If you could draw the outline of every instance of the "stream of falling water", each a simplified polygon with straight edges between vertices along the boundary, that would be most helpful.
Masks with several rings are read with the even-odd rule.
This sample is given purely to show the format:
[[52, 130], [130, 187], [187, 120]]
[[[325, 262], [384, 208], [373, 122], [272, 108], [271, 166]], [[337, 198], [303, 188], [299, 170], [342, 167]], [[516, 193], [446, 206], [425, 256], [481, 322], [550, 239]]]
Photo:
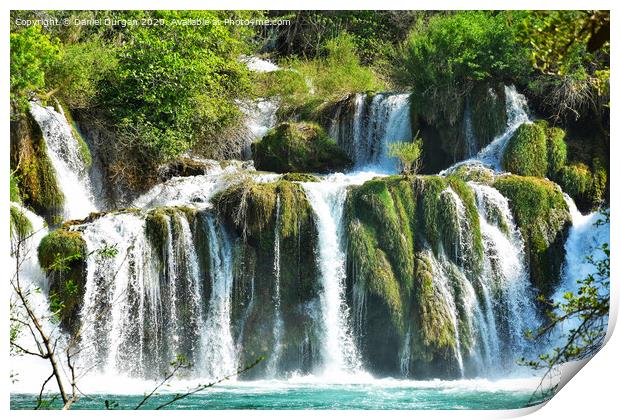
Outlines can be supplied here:
[[74, 136], [72, 129], [64, 115], [56, 111], [51, 107], [45, 107], [35, 102], [30, 102], [30, 112], [40, 127], [47, 146], [47, 154], [57, 175], [58, 184], [64, 196], [64, 213], [65, 219], [76, 219], [84, 217], [97, 210], [94, 199], [88, 171], [77, 140]]

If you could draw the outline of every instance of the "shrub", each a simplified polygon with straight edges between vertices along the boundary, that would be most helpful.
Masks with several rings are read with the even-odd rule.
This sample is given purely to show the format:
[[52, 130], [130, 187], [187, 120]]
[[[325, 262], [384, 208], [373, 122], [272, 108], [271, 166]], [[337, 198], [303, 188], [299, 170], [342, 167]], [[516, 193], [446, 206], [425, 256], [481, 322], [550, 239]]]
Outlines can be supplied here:
[[420, 19], [411, 31], [401, 50], [402, 57], [395, 75], [402, 85], [412, 86], [419, 94], [427, 94], [436, 89], [455, 88], [469, 81], [482, 81], [492, 79], [501, 80], [514, 78], [524, 73], [526, 62], [525, 50], [517, 45], [515, 31], [508, 23], [508, 15], [504, 13], [491, 14], [486, 12], [459, 12], [452, 14], [438, 14], [432, 17], [426, 22]]
[[422, 140], [418, 138], [412, 142], [400, 142], [389, 144], [388, 151], [389, 157], [394, 157], [399, 160], [402, 172], [407, 175], [410, 174], [417, 174], [421, 166], [422, 144]]

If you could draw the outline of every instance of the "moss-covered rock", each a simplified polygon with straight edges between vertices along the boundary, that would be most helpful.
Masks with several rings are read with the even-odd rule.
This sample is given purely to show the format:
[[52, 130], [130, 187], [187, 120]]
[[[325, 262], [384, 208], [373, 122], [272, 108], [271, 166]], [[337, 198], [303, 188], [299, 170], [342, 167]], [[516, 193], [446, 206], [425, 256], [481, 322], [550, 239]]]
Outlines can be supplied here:
[[593, 173], [589, 166], [583, 163], [575, 163], [564, 166], [558, 174], [558, 182], [561, 186], [563, 190], [573, 198], [578, 208], [588, 211], [595, 207], [603, 202], [607, 174], [604, 168], [598, 167], [598, 172]]
[[[242, 347], [241, 360], [252, 361], [264, 355], [268, 360], [246, 374], [247, 378], [260, 377], [273, 362], [279, 371], [294, 370], [309, 371], [314, 362], [318, 340], [314, 335], [312, 308], [316, 303], [320, 289], [315, 254], [318, 238], [313, 211], [300, 184], [284, 180], [268, 183], [257, 183], [249, 179], [231, 187], [214, 198], [215, 212], [234, 235], [234, 289], [232, 307], [235, 336], [240, 337]], [[274, 327], [277, 317], [281, 317], [282, 330], [280, 354], [277, 360], [269, 360], [278, 356], [274, 354], [275, 339]], [[276, 300], [276, 286], [280, 292], [279, 310]], [[275, 249], [280, 249], [278, 261]]]
[[333, 139], [329, 138], [323, 129], [318, 124], [302, 122], [300, 123], [282, 123], [272, 130], [258, 142], [252, 145], [254, 162], [257, 169], [278, 172], [316, 172], [321, 173], [341, 171], [351, 166], [351, 161]]
[[561, 267], [564, 260], [564, 243], [567, 237], [568, 229], [571, 220], [567, 205], [559, 188], [552, 182], [541, 178], [508, 175], [498, 177], [493, 186], [499, 190], [509, 201], [512, 212], [525, 242], [525, 250], [532, 283], [544, 294], [549, 294], [560, 279], [561, 273]]
[[47, 155], [45, 142], [41, 131], [35, 120], [29, 114], [16, 121], [11, 121], [11, 167], [24, 204], [31, 208], [38, 214], [44, 217], [48, 223], [55, 224], [62, 220], [64, 197], [58, 183], [54, 169]]
[[46, 272], [49, 283], [49, 293], [51, 309], [57, 314], [64, 329], [71, 331], [76, 331], [79, 325], [79, 313], [82, 303], [86, 277], [86, 262], [87, 254], [86, 243], [79, 232], [62, 229], [58, 229], [51, 232], [42, 239], [38, 248], [38, 256], [41, 267]]
[[[374, 179], [351, 189], [345, 206], [345, 223], [347, 243], [347, 288], [351, 291], [349, 301], [355, 315], [354, 325], [363, 324], [360, 348], [372, 371], [399, 375], [401, 367], [396, 348], [401, 349], [408, 333], [413, 351], [412, 360], [418, 376], [451, 375], [457, 369], [454, 325], [449, 317], [446, 301], [436, 281], [438, 274], [433, 272], [429, 258], [433, 255], [443, 255], [449, 263], [473, 275], [480, 272], [483, 249], [478, 216], [473, 193], [465, 182], [457, 178], [445, 178], [437, 176], [423, 176], [413, 177], [394, 176]], [[432, 325], [442, 329], [430, 331]]]
[[546, 131], [544, 125], [539, 123], [527, 123], [520, 126], [508, 142], [503, 157], [502, 162], [503, 168], [507, 171], [518, 175], [542, 177], [546, 176], [548, 168]]
[[567, 146], [565, 140], [565, 131], [558, 127], [547, 127], [546, 133], [547, 141], [547, 155], [548, 165], [547, 174], [550, 179], [555, 179], [563, 167], [565, 166], [567, 157]]
[[319, 179], [316, 175], [304, 173], [285, 173], [281, 178], [282, 180], [294, 182], [317, 182], [320, 180]]

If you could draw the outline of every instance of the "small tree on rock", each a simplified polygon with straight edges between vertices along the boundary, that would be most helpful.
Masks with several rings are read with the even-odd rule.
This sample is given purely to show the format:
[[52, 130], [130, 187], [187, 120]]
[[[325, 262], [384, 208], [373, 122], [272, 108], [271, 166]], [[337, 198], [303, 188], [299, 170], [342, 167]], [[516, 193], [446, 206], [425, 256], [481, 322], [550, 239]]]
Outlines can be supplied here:
[[393, 143], [388, 146], [388, 157], [398, 158], [402, 173], [406, 175], [418, 173], [421, 167], [422, 141], [416, 134], [415, 140], [411, 142], [399, 142]]

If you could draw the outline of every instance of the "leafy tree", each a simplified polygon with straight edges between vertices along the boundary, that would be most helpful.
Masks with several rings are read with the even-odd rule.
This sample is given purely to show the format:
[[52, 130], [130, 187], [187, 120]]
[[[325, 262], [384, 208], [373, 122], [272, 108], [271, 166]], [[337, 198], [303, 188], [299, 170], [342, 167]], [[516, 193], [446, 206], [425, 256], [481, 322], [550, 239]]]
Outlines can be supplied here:
[[44, 33], [40, 25], [34, 25], [10, 34], [10, 96], [13, 114], [17, 114], [27, 109], [28, 101], [33, 95], [44, 88], [46, 84], [46, 72], [54, 61], [60, 57], [60, 45], [57, 39], [52, 39]]
[[118, 66], [113, 78], [102, 93], [104, 107], [115, 120], [121, 129], [135, 134], [139, 144], [147, 149], [150, 156], [156, 160], [175, 157], [189, 149], [209, 134], [214, 135], [219, 129], [234, 122], [240, 115], [235, 99], [242, 96], [250, 90], [246, 67], [236, 59], [243, 51], [242, 44], [225, 25], [206, 25], [196, 26], [171, 24], [172, 19], [199, 18], [215, 20], [217, 13], [209, 11], [184, 12], [172, 11], [153, 12], [152, 19], [165, 19], [165, 23], [156, 27], [137, 26], [130, 31], [118, 54]]
[[420, 169], [422, 152], [422, 140], [416, 136], [416, 139], [412, 142], [401, 142], [393, 143], [388, 146], [388, 156], [399, 159], [402, 171], [406, 175], [413, 174], [417, 174]]
[[554, 113], [556, 119], [572, 116], [576, 119], [590, 109], [596, 110], [609, 105], [609, 56], [610, 44], [609, 40], [610, 22], [609, 11], [530, 11], [519, 22], [518, 38], [522, 44], [527, 46], [531, 64], [538, 72], [538, 77], [529, 82], [529, 90], [535, 95], [541, 97], [544, 107]]

